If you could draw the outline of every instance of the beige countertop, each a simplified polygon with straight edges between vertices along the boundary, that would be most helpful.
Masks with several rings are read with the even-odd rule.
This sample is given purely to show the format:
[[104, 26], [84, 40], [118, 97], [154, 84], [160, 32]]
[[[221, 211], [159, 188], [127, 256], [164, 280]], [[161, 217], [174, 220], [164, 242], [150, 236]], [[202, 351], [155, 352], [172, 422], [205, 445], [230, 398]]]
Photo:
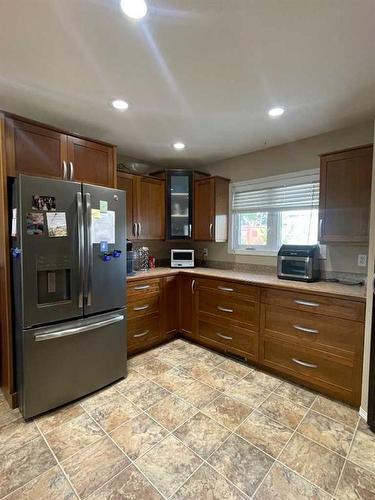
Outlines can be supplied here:
[[314, 294], [322, 294], [355, 300], [364, 302], [366, 299], [366, 286], [353, 286], [336, 283], [322, 282], [324, 281], [309, 283], [279, 279], [276, 275], [268, 274], [261, 274], [220, 269], [199, 267], [187, 269], [176, 269], [160, 267], [146, 272], [137, 272], [135, 276], [130, 276], [126, 279], [129, 281], [154, 278], [179, 274], [185, 274], [200, 277], [209, 277], [227, 280], [237, 281], [260, 286], [290, 290], [297, 290]]

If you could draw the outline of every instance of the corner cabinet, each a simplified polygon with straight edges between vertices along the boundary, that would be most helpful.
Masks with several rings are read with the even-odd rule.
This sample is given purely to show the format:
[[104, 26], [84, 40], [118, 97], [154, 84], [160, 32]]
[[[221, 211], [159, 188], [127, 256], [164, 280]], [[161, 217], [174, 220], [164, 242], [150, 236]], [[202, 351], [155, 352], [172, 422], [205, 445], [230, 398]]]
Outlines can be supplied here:
[[373, 146], [368, 145], [322, 155], [320, 159], [320, 204], [319, 241], [323, 243], [363, 243], [368, 241], [369, 235], [369, 226], [372, 170]]
[[194, 240], [201, 241], [226, 242], [228, 238], [228, 221], [229, 199], [229, 179], [216, 176], [212, 176], [194, 181]]

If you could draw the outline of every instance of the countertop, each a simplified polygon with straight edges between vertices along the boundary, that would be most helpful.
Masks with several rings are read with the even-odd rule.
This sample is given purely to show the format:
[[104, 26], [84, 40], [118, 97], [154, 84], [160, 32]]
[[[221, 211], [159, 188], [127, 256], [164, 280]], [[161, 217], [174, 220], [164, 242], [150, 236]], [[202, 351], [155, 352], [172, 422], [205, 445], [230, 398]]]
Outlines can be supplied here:
[[314, 294], [326, 295], [354, 300], [364, 302], [366, 299], [366, 286], [353, 286], [336, 283], [331, 283], [322, 281], [318, 282], [309, 283], [279, 279], [276, 275], [268, 274], [261, 274], [211, 268], [197, 267], [195, 268], [175, 269], [164, 267], [159, 267], [145, 272], [137, 272], [135, 275], [126, 277], [128, 281], [140, 280], [182, 274], [200, 277], [208, 277], [234, 281], [251, 284], [259, 286], [291, 290], [297, 290]]

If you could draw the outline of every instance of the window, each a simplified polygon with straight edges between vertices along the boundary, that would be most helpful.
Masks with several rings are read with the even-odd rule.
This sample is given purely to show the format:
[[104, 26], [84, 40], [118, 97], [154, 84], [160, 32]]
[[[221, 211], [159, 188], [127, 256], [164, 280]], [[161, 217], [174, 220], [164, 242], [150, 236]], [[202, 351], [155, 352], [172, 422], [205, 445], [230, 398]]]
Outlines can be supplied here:
[[282, 244], [316, 244], [318, 240], [319, 170], [310, 170], [292, 174], [272, 177], [231, 184], [231, 225], [230, 252], [235, 253], [253, 254], [257, 253], [274, 255]]

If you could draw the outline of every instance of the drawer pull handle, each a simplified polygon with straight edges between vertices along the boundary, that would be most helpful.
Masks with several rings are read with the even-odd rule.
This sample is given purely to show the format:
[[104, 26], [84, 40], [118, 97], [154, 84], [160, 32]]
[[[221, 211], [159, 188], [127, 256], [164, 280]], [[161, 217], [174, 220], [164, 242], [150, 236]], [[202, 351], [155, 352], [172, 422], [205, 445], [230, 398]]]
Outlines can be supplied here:
[[223, 339], [228, 340], [233, 340], [233, 337], [227, 336], [224, 335], [220, 333], [216, 333], [216, 335]]
[[300, 360], [295, 358], [292, 358], [292, 361], [297, 364], [308, 368], [314, 368], [314, 369], [318, 367], [319, 366], [315, 364], [311, 364]]
[[134, 334], [134, 336], [132, 337], [137, 338], [142, 337], [148, 334], [149, 332], [149, 330], [147, 330], [143, 332], [138, 334]]
[[231, 292], [235, 291], [234, 290], [233, 288], [230, 288], [222, 286], [218, 286], [217, 288], [222, 291]]
[[217, 306], [217, 309], [220, 311], [224, 312], [233, 313], [233, 309], [226, 308], [219, 306]]
[[312, 329], [304, 327], [297, 325], [293, 325], [293, 328], [300, 331], [307, 333], [314, 334], [318, 334], [319, 332], [320, 331], [316, 329]]
[[321, 305], [318, 303], [312, 302], [301, 300], [295, 299], [297, 300], [294, 300], [295, 303], [301, 305], [311, 307], [318, 307]]
[[134, 290], [144, 290], [150, 288], [150, 285], [142, 285], [140, 286], [136, 286], [135, 285]]
[[143, 306], [135, 307], [132, 309], [135, 311], [141, 311], [149, 308], [150, 307], [149, 304], [147, 304]]

